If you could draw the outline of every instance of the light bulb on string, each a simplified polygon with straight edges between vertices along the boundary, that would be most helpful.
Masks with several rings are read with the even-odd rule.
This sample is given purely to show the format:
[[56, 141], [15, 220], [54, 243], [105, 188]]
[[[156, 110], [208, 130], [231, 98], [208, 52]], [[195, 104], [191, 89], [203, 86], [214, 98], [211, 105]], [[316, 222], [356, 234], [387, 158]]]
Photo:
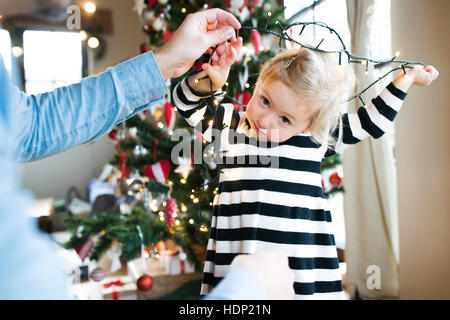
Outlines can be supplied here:
[[81, 30], [79, 33], [81, 41], [83, 41], [83, 42], [87, 40], [88, 36], [89, 35], [85, 32], [87, 31]]
[[99, 47], [100, 43], [100, 41], [95, 37], [90, 37], [88, 40], [88, 46], [93, 49], [95, 49]]
[[17, 58], [18, 58], [23, 55], [24, 51], [23, 50], [20, 46], [13, 46], [11, 50], [14, 57]]
[[89, 1], [90, 2], [86, 2], [84, 6], [84, 9], [87, 13], [92, 14], [96, 12], [96, 6], [93, 2]]

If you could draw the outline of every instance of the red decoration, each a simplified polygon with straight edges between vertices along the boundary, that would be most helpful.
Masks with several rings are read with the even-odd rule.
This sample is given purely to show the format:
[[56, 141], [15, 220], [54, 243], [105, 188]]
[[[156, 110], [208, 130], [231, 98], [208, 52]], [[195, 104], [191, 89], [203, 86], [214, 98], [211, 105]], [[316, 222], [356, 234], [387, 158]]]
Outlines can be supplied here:
[[145, 167], [144, 170], [144, 174], [148, 177], [159, 182], [159, 183], [164, 184], [166, 183], [169, 174], [170, 168], [170, 164], [168, 160], [164, 159], [150, 166]]
[[82, 261], [83, 262], [90, 252], [94, 246], [94, 241], [91, 239], [90, 239], [87, 241], [82, 245], [76, 248], [75, 249], [77, 253], [80, 257]]
[[175, 33], [175, 30], [171, 32], [167, 31], [163, 32], [162, 35], [163, 39], [163, 43], [165, 43], [172, 38], [172, 37]]
[[149, 8], [152, 8], [157, 1], [158, 0], [147, 0], [145, 1]]
[[149, 51], [148, 47], [146, 43], [142, 43], [140, 46], [140, 50], [141, 54], [145, 53]]
[[248, 7], [252, 13], [253, 12], [256, 10], [256, 9], [259, 3], [259, 0], [249, 0]]
[[173, 130], [173, 129], [175, 125], [176, 116], [175, 115], [174, 106], [169, 103], [171, 102], [166, 102], [165, 108], [165, 112], [164, 113], [166, 125], [169, 130]]
[[174, 200], [172, 198], [168, 198], [166, 201], [166, 205], [164, 209], [165, 218], [167, 223], [170, 228], [173, 227], [174, 222], [175, 218], [176, 210], [177, 212], [177, 207]]
[[142, 275], [137, 281], [137, 286], [140, 291], [147, 291], [151, 289], [153, 285], [153, 278], [148, 275]]
[[118, 162], [117, 166], [120, 172], [121, 172], [121, 176], [120, 180], [123, 180], [124, 178], [128, 179], [130, 175], [131, 171], [132, 168], [126, 164], [129, 156], [129, 152], [121, 153], [123, 152], [119, 151], [119, 155]]
[[262, 38], [261, 34], [256, 30], [254, 29], [252, 29], [250, 30], [251, 34], [251, 41], [256, 55], [258, 56], [262, 47], [263, 47]]
[[118, 130], [114, 129], [110, 131], [108, 135], [110, 139], [115, 140], [117, 140], [117, 131]]
[[154, 31], [153, 27], [151, 25], [147, 24], [144, 25], [144, 29], [146, 32], [150, 32]]
[[105, 288], [112, 287], [113, 291], [112, 292], [113, 300], [119, 300], [119, 296], [117, 291], [115, 290], [115, 286], [122, 286], [126, 284], [120, 280], [115, 280], [117, 281], [113, 281], [103, 284], [104, 289]]
[[[242, 104], [246, 106], [247, 106], [250, 101], [252, 97], [250, 93], [247, 91], [239, 93], [236, 96], [236, 100], [240, 102]], [[237, 103], [233, 102], [233, 104], [235, 108], [235, 110], [239, 112], [244, 111], [244, 108], [240, 105]]]
[[336, 171], [335, 173], [331, 174], [329, 179], [331, 184], [337, 186], [341, 187], [343, 184], [343, 180]]
[[[242, 2], [242, 6], [239, 8], [232, 8], [234, 9], [238, 9], [240, 13], [241, 11], [242, 13], [242, 11], [247, 4], [249, 0], [243, 0]], [[231, 0], [227, 0], [227, 8], [232, 9], [231, 2]]]

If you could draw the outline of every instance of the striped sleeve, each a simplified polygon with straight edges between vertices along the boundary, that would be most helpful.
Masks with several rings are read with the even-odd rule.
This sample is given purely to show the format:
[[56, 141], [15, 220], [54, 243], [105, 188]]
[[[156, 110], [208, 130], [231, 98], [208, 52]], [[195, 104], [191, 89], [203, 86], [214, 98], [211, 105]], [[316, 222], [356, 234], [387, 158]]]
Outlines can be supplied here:
[[328, 150], [325, 156], [328, 156], [334, 153], [340, 153], [349, 146], [371, 137], [378, 139], [386, 133], [391, 131], [393, 127], [393, 122], [400, 109], [407, 94], [399, 89], [391, 82], [381, 93], [381, 94], [371, 101], [369, 105], [360, 107], [356, 113], [345, 113], [341, 116], [339, 125], [332, 135], [336, 140], [336, 144], [334, 150]]
[[213, 128], [220, 130], [227, 128], [236, 129], [240, 120], [240, 116], [232, 104], [220, 104], [216, 107], [210, 93], [204, 94], [193, 89], [188, 82], [188, 77], [186, 77], [176, 86], [173, 92], [173, 98], [177, 109], [180, 115], [197, 131], [201, 132], [207, 141], [211, 141]]

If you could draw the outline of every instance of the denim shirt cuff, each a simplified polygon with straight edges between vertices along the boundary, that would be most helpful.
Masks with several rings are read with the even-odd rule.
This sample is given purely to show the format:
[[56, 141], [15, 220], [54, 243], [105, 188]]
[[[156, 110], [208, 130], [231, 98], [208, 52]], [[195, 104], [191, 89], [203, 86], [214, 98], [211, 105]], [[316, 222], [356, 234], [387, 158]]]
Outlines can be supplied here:
[[145, 109], [150, 103], [154, 103], [158, 100], [162, 99], [166, 94], [168, 90], [164, 79], [155, 59], [153, 52], [148, 52], [119, 64], [107, 70], [111, 75], [114, 82], [118, 99], [124, 107], [117, 116], [118, 122], [122, 121]]

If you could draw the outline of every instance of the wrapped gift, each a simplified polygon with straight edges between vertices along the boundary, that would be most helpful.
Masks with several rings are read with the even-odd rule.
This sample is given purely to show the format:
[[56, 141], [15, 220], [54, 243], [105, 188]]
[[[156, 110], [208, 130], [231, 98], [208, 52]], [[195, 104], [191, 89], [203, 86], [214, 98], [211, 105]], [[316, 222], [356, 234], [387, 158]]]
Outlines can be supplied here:
[[135, 281], [132, 277], [128, 276], [121, 277], [113, 277], [105, 278], [101, 283], [102, 290], [102, 295], [104, 300], [137, 300], [137, 286]]
[[173, 252], [169, 257], [166, 271], [170, 274], [168, 275], [173, 275], [186, 274], [195, 272], [195, 266], [187, 261], [185, 252], [175, 251], [177, 252]]
[[159, 259], [161, 267], [165, 268], [164, 269], [164, 270], [168, 270], [171, 256], [172, 256], [175, 251], [173, 250], [161, 250], [159, 253]]
[[129, 261], [127, 266], [130, 278], [131, 276], [136, 282], [142, 274], [147, 274], [151, 276], [156, 277], [162, 275], [166, 275], [168, 274], [165, 269], [161, 266], [159, 261], [158, 261], [153, 258], [145, 258], [145, 262], [143, 264], [141, 258], [139, 258], [132, 261]]

